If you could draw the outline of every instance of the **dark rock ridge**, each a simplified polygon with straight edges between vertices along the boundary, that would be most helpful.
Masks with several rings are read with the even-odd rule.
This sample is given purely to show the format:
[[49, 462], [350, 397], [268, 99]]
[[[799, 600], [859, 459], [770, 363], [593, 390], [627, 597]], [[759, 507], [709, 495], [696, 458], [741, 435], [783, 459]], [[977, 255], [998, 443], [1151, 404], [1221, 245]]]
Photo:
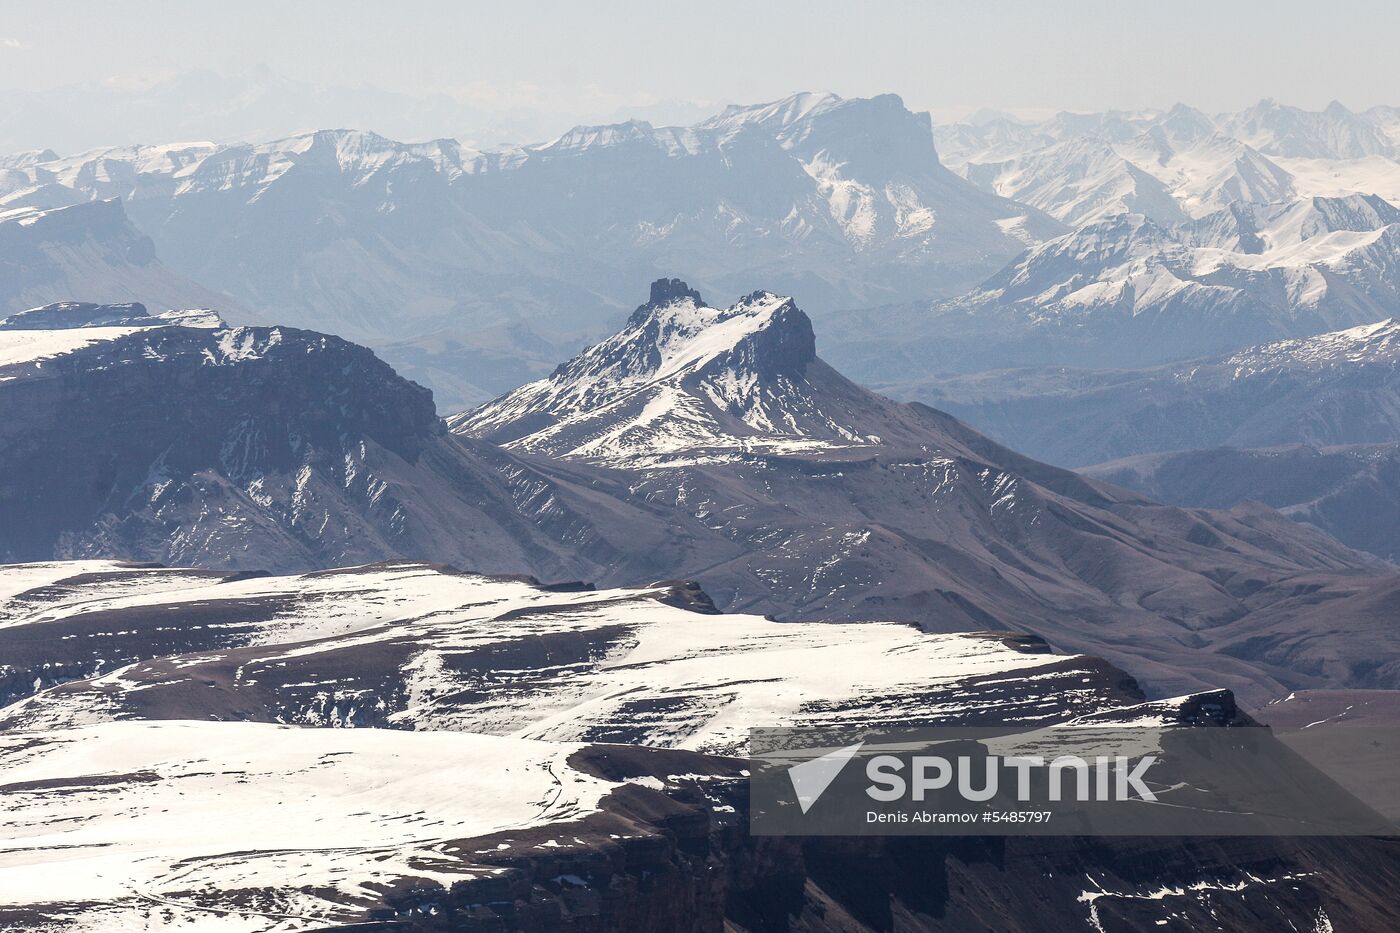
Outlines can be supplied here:
[[663, 278], [655, 281], [651, 284], [648, 302], [638, 308], [634, 315], [643, 313], [648, 308], [668, 305], [683, 299], [690, 299], [697, 303], [702, 303], [701, 293], [692, 289], [684, 282], [679, 279], [673, 278], [667, 279]]

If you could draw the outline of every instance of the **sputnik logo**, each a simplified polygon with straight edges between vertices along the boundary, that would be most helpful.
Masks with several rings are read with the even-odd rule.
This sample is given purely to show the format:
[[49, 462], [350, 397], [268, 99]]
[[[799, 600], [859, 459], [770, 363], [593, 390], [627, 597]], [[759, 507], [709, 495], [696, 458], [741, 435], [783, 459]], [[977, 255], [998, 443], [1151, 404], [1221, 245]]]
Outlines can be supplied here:
[[803, 814], [806, 814], [842, 771], [848, 762], [863, 746], [864, 741], [834, 751], [822, 756], [789, 768], [788, 773]]

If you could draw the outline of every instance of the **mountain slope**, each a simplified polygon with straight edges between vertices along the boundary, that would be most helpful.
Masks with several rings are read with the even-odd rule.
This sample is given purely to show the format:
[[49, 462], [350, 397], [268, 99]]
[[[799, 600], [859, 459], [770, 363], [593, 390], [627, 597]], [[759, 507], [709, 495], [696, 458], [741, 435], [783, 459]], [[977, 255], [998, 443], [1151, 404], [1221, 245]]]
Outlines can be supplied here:
[[1303, 445], [1257, 448], [1214, 448], [1139, 455], [1083, 468], [1082, 473], [1141, 492], [1156, 500], [1186, 506], [1227, 508], [1247, 500], [1262, 502], [1299, 521], [1321, 528], [1345, 544], [1395, 562], [1400, 556], [1400, 445], [1393, 444], [1320, 447]]
[[743, 754], [751, 725], [866, 726], [1042, 722], [1142, 703], [1144, 697], [1129, 677], [1096, 658], [1052, 654], [1039, 640], [1000, 634], [929, 635], [899, 624], [776, 623], [757, 616], [719, 615], [701, 590], [685, 583], [600, 591], [585, 587], [544, 587], [524, 579], [479, 576], [436, 565], [397, 562], [277, 578], [82, 560], [0, 568], [0, 585], [13, 592], [0, 607], [5, 663], [0, 730], [53, 729], [113, 720], [205, 718], [333, 726], [469, 732], [566, 742], [619, 742]]
[[170, 270], [157, 259], [154, 244], [128, 221], [118, 200], [101, 200], [69, 206], [57, 204], [48, 209], [0, 204], [0, 316], [52, 302], [95, 299], [107, 302], [145, 300], [159, 307], [218, 307], [233, 310], [232, 303]]
[[[1011, 453], [943, 413], [917, 405], [901, 405], [859, 388], [815, 357], [809, 322], [790, 300], [761, 292], [727, 309], [708, 308], [683, 283], [663, 281], [620, 333], [557, 369], [555, 374], [452, 421], [454, 432], [496, 441], [530, 461], [545, 455], [610, 479], [613, 495], [665, 506], [702, 529], [689, 528], [672, 573], [697, 578], [725, 607], [756, 608], [798, 617], [909, 619], [933, 630], [1004, 628], [1037, 632], [1056, 644], [1120, 659], [1157, 689], [1175, 693], [1208, 677], [1257, 695], [1302, 672], [1251, 668], [1251, 662], [1200, 651], [1262, 605], [1288, 601], [1292, 576], [1385, 574], [1389, 570], [1261, 507], [1222, 513], [1170, 509]], [[650, 569], [643, 554], [629, 565]]]
[[[67, 307], [18, 316], [19, 327], [0, 327], [0, 397], [20, 414], [0, 425], [4, 555], [13, 560], [100, 556], [282, 572], [399, 557], [439, 560], [478, 570], [627, 585], [680, 577], [698, 578], [724, 609], [773, 612], [789, 619], [897, 619], [940, 632], [1004, 629], [1041, 634], [1055, 645], [1127, 663], [1159, 694], [1230, 684], [1257, 700], [1298, 687], [1348, 685], [1345, 665], [1319, 674], [1305, 651], [1283, 668], [1213, 651], [1235, 623], [1292, 599], [1300, 577], [1312, 593], [1347, 592], [1390, 569], [1259, 506], [1218, 513], [1172, 509], [1014, 454], [936, 410], [889, 401], [856, 386], [815, 357], [811, 323], [791, 301], [762, 292], [729, 309], [710, 309], [684, 284], [666, 280], [623, 332], [542, 381], [453, 423], [506, 445], [450, 433], [436, 416], [430, 396], [358, 346], [291, 328], [189, 327], [189, 317], [154, 318], [133, 308]], [[1386, 636], [1368, 632], [1356, 642], [1383, 656]]]
[[918, 398], [947, 409], [976, 424], [998, 439], [1045, 460], [1076, 467], [1147, 453], [1228, 446], [1246, 448], [1299, 444], [1318, 446], [1390, 443], [1400, 432], [1400, 323], [1386, 321], [1306, 338], [1261, 345], [1219, 357], [1142, 370], [1031, 369], [933, 380], [888, 389], [904, 398]]

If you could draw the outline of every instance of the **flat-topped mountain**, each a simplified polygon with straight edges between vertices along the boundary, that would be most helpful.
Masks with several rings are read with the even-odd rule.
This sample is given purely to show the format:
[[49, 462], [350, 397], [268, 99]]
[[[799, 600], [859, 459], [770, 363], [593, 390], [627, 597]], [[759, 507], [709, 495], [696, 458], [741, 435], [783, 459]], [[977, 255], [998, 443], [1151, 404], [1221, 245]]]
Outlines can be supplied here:
[[1052, 653], [1040, 639], [1003, 633], [929, 635], [907, 624], [778, 623], [758, 616], [719, 614], [699, 587], [681, 582], [612, 590], [541, 585], [527, 578], [487, 577], [442, 566], [402, 561], [284, 577], [148, 567], [106, 560], [12, 565], [0, 568], [0, 639], [3, 650], [0, 729], [51, 729], [112, 720], [205, 718], [309, 725], [458, 731], [563, 741], [605, 741], [743, 754], [752, 725], [867, 726], [1051, 722], [1140, 704], [1146, 699], [1131, 678], [1097, 658]]
[[610, 550], [562, 500], [553, 481], [493, 448], [450, 437], [437, 417], [430, 392], [400, 377], [366, 349], [331, 336], [281, 327], [230, 328], [204, 312], [149, 313], [141, 306], [63, 305], [17, 314], [0, 324], [0, 400], [8, 414], [0, 425], [0, 559], [9, 561], [97, 555], [252, 569], [308, 569], [397, 556], [435, 557], [487, 570], [574, 577], [604, 565]]
[[[854, 849], [841, 839], [751, 836], [746, 761], [695, 750], [744, 751], [750, 726], [987, 725], [1026, 731], [1061, 722], [1130, 722], [1170, 730], [1248, 724], [1225, 691], [1148, 703], [1124, 673], [1094, 658], [1051, 654], [1039, 640], [1002, 634], [929, 635], [899, 624], [796, 624], [715, 612], [697, 588], [679, 583], [616, 591], [553, 587], [406, 562], [279, 577], [80, 560], [0, 567], [1, 751], [6, 886], [0, 890], [0, 925], [39, 931], [100, 931], [156, 924], [287, 933], [315, 923], [429, 931], [451, 925], [530, 931], [781, 929], [794, 923], [818, 927], [838, 911], [848, 929], [874, 932], [896, 910], [916, 929], [959, 929], [1008, 913], [1038, 921], [997, 927], [1027, 933], [1091, 921], [1126, 930], [1169, 917], [1255, 926], [1262, 919], [1332, 917], [1364, 926], [1382, 913], [1397, 882], [1382, 840], [1065, 839], [1047, 849], [1043, 840], [873, 837]], [[875, 864], [888, 876], [874, 895], [843, 880]], [[1162, 884], [1211, 893], [1161, 904]], [[1096, 899], [1085, 901], [1083, 874], [1092, 877]]]

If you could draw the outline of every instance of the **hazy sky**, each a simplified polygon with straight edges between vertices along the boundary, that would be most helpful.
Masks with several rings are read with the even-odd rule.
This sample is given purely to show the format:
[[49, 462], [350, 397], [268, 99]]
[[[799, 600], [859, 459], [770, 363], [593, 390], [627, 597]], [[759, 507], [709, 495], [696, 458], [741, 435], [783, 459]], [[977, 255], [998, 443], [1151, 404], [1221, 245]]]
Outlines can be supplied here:
[[[984, 106], [1023, 111], [1164, 107], [1180, 99], [1207, 110], [1236, 109], [1265, 96], [1315, 109], [1336, 97], [1355, 109], [1400, 101], [1400, 72], [1393, 55], [1400, 32], [1400, 3], [1230, 0], [983, 2], [662, 2], [496, 2], [485, 4], [399, 0], [393, 3], [241, 0], [237, 4], [124, 0], [119, 3], [7, 4], [0, 25], [0, 120], [17, 121], [15, 100], [74, 85], [125, 95], [195, 70], [240, 75], [264, 68], [282, 78], [320, 88], [367, 88], [414, 97], [439, 96], [519, 125], [596, 120], [662, 103], [657, 113], [685, 115], [688, 107], [773, 99], [797, 90], [833, 90], [848, 97], [895, 91], [911, 106], [950, 120]], [[210, 112], [202, 135], [216, 138], [232, 133]], [[425, 127], [424, 135], [470, 135], [468, 126]], [[338, 114], [299, 113], [304, 126], [322, 125]], [[67, 94], [64, 105], [81, 115], [83, 98]], [[9, 126], [8, 136], [23, 137], [26, 126]]]

